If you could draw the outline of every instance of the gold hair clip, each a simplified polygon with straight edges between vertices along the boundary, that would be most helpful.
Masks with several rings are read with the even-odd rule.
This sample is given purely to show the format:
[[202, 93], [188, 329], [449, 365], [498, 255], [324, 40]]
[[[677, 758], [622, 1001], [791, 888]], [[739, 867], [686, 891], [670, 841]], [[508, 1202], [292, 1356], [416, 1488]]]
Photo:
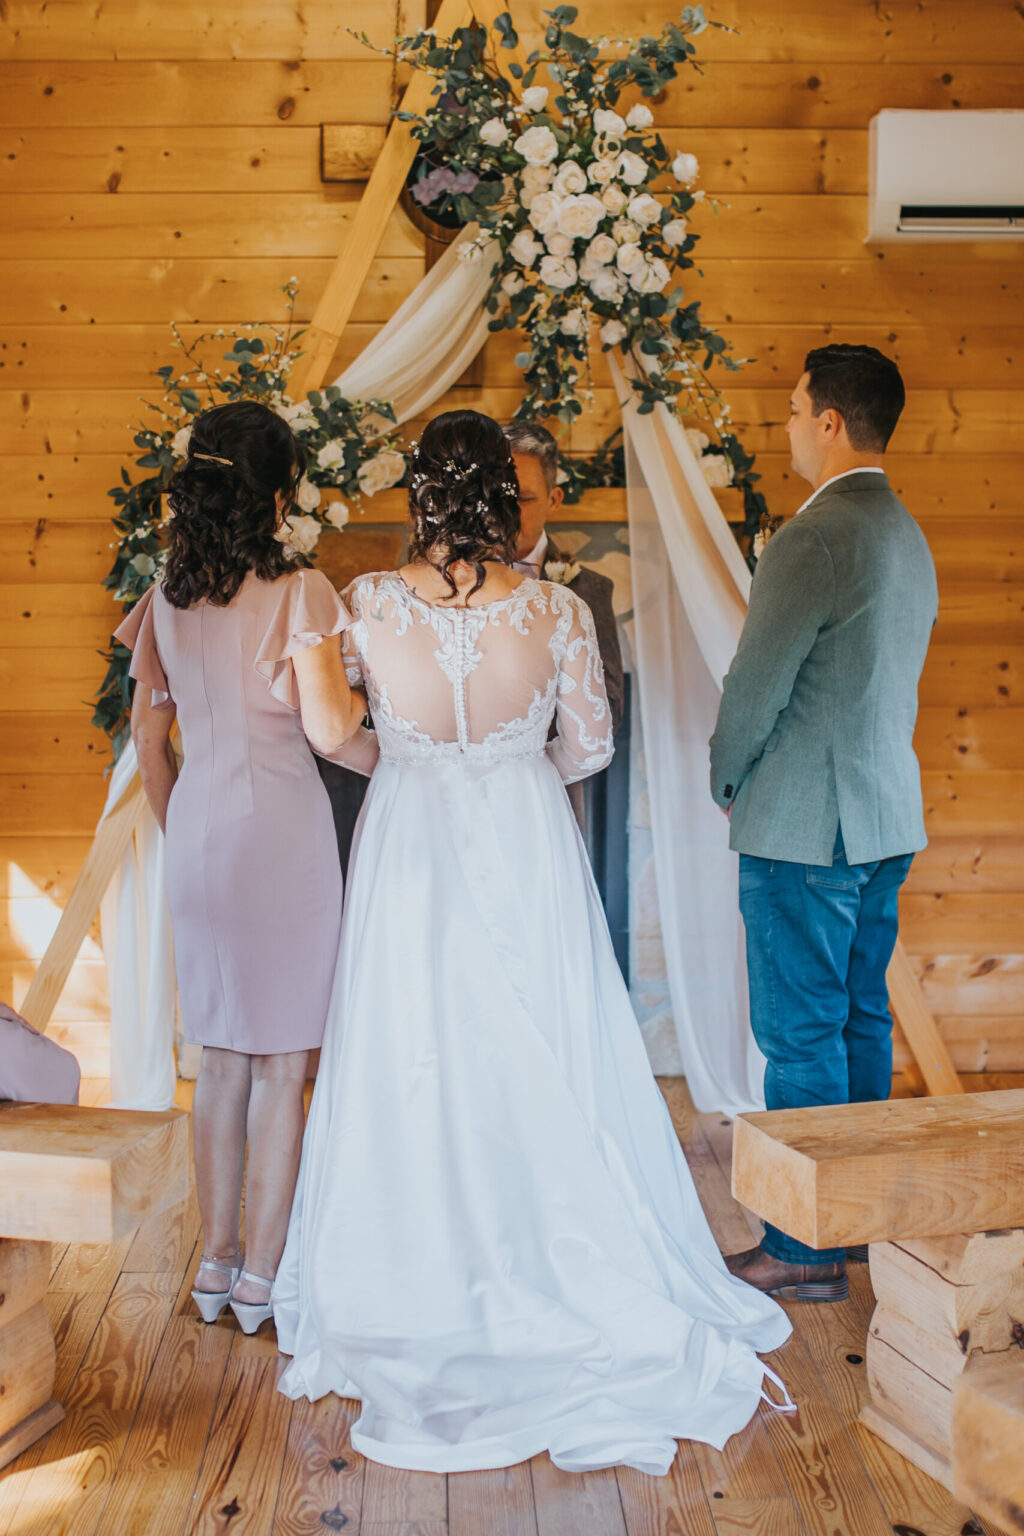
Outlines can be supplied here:
[[215, 455], [197, 452], [194, 452], [192, 457], [196, 459], [202, 459], [223, 464], [233, 467], [233, 461], [227, 458]]

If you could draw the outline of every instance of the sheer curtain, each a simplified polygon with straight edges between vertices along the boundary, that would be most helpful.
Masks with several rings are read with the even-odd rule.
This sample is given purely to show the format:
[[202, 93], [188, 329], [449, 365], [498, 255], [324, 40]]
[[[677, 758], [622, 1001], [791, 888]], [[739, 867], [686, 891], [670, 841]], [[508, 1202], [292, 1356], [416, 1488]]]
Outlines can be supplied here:
[[697, 1109], [736, 1113], [763, 1106], [763, 1059], [750, 1033], [742, 924], [738, 904], [738, 857], [728, 849], [728, 823], [710, 797], [708, 742], [714, 726], [724, 676], [732, 660], [745, 614], [751, 576], [677, 418], [662, 406], [640, 416], [629, 384], [611, 353], [613, 375], [623, 413], [638, 688], [649, 790], [655, 876], [673, 1017], [685, 1074]]

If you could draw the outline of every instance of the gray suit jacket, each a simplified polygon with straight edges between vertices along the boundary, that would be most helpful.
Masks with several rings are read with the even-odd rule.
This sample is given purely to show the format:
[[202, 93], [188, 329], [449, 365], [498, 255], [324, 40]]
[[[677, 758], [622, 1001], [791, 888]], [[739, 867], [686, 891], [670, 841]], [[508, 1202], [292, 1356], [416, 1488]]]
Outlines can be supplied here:
[[827, 487], [767, 543], [755, 573], [748, 615], [724, 689], [711, 749], [712, 794], [719, 806], [732, 806], [731, 848], [763, 858], [831, 866], [837, 829], [841, 826], [847, 860], [856, 864], [919, 850], [926, 845], [919, 768], [912, 744], [917, 708], [917, 688], [938, 606], [934, 564], [924, 536], [881, 474], [858, 471]]

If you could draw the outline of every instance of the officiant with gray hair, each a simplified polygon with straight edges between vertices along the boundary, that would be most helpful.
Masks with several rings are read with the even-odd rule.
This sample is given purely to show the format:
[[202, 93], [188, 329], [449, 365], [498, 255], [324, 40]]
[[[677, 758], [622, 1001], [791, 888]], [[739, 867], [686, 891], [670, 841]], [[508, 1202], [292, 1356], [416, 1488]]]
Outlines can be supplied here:
[[546, 428], [537, 424], [513, 421], [503, 428], [510, 446], [520, 488], [521, 525], [514, 568], [526, 575], [566, 585], [587, 604], [594, 618], [614, 730], [618, 731], [624, 713], [624, 674], [613, 603], [613, 583], [607, 576], [574, 562], [570, 553], [560, 550], [546, 527], [562, 506], [564, 493], [558, 482], [558, 450], [556, 440]]

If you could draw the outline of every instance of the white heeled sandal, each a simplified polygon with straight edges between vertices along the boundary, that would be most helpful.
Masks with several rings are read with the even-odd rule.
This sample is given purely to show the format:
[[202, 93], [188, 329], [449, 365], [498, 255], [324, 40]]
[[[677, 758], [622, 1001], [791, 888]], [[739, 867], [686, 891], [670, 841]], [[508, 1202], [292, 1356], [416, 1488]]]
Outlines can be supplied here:
[[273, 1280], [251, 1273], [242, 1268], [236, 1279], [267, 1287], [268, 1299], [266, 1303], [246, 1303], [235, 1299], [233, 1294], [230, 1299], [230, 1306], [243, 1332], [248, 1335], [254, 1334], [264, 1321], [273, 1316], [273, 1307], [271, 1297]]
[[204, 1269], [216, 1272], [229, 1278], [226, 1288], [216, 1291], [205, 1291], [193, 1288], [191, 1295], [204, 1321], [209, 1324], [215, 1322], [225, 1307], [230, 1303], [232, 1288], [242, 1272], [242, 1265], [232, 1266], [213, 1259], [201, 1259], [197, 1274]]

